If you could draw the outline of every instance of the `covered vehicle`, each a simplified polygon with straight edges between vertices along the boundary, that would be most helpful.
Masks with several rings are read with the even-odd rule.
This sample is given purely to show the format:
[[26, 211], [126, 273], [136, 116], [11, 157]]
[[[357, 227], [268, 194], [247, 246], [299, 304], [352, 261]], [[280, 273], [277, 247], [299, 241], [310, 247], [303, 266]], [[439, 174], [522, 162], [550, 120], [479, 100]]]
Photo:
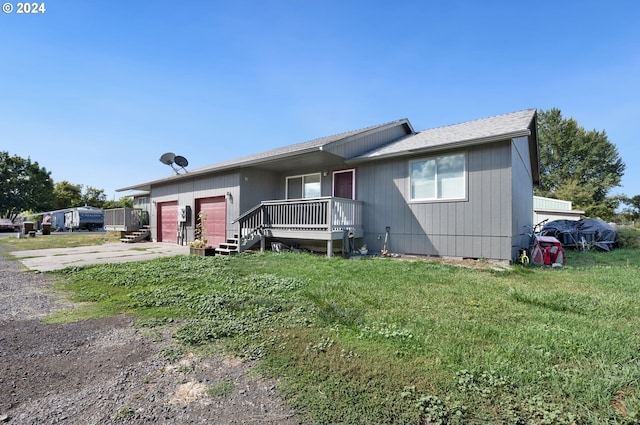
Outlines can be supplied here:
[[5, 232], [14, 232], [19, 231], [19, 228], [9, 219], [0, 218], [0, 231]]
[[609, 251], [618, 245], [617, 232], [613, 226], [599, 219], [586, 218], [577, 221], [571, 220], [557, 220], [546, 223], [542, 229], [541, 234], [547, 236], [552, 236], [559, 240], [563, 246], [580, 249], [587, 249], [593, 247], [606, 251]]

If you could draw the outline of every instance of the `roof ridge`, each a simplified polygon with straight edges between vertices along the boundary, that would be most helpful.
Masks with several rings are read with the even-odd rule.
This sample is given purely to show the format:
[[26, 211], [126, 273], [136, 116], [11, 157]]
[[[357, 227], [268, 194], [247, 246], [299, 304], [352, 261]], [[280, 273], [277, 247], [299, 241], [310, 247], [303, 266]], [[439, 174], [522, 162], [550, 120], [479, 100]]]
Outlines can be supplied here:
[[492, 119], [509, 116], [510, 115], [514, 115], [526, 112], [531, 112], [536, 111], [536, 108], [528, 108], [530, 109], [525, 109], [518, 111], [509, 112], [509, 113], [498, 114], [491, 116], [480, 118], [475, 119], [467, 121], [464, 121], [452, 124], [428, 128], [423, 130], [420, 130], [416, 133], [420, 133], [428, 131], [440, 129], [457, 126], [465, 124], [471, 124]]
[[267, 157], [271, 154], [281, 151], [287, 151], [302, 147], [307, 145], [311, 148], [318, 146], [324, 146], [328, 144], [338, 142], [341, 140], [372, 130], [405, 121], [409, 122], [409, 118], [400, 118], [402, 119], [393, 120], [385, 123], [373, 125], [354, 130], [346, 131], [291, 144], [278, 147], [222, 161], [207, 165], [191, 170], [191, 172], [204, 171], [215, 167], [230, 163], [242, 162], [244, 160], [258, 156], [263, 157]]
[[274, 149], [279, 149], [286, 148], [313, 142], [322, 140], [323, 139], [334, 139], [339, 140], [343, 138], [338, 136], [348, 135], [347, 134], [351, 136], [359, 133], [371, 130], [377, 128], [382, 127], [396, 123], [398, 123], [404, 120], [408, 121], [408, 118], [402, 118], [400, 119], [394, 120], [384, 123], [372, 125], [358, 129], [351, 130], [333, 134], [304, 141], [280, 147]]

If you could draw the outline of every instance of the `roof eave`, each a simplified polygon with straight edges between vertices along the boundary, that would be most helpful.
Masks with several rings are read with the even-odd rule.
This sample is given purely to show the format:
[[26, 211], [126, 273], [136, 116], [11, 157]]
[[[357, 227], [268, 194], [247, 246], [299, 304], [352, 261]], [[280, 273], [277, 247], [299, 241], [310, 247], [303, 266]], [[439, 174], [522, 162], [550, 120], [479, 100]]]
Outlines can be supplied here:
[[552, 209], [538, 208], [534, 208], [534, 211], [538, 213], [547, 213], [558, 214], [579, 215], [584, 215], [586, 212], [583, 210], [574, 210], [576, 209], [568, 210]]
[[530, 134], [529, 137], [529, 142], [532, 171], [532, 180], [534, 185], [540, 185], [540, 162], [538, 136], [537, 115], [537, 111], [535, 109], [529, 125]]
[[322, 146], [305, 149], [293, 152], [289, 152], [277, 155], [235, 163], [227, 165], [215, 165], [199, 169], [182, 174], [175, 175], [155, 180], [148, 182], [117, 189], [116, 192], [132, 190], [136, 190], [151, 191], [151, 186], [166, 183], [172, 183], [178, 180], [200, 176], [212, 173], [216, 173], [238, 169], [259, 164], [288, 158], [294, 156], [321, 151], [324, 150]]
[[481, 138], [469, 139], [455, 142], [420, 148], [406, 150], [378, 156], [364, 157], [355, 158], [345, 161], [348, 163], [353, 164], [382, 159], [392, 158], [424, 153], [463, 148], [478, 145], [501, 141], [508, 140], [519, 137], [531, 136], [530, 130], [526, 129], [508, 133]]

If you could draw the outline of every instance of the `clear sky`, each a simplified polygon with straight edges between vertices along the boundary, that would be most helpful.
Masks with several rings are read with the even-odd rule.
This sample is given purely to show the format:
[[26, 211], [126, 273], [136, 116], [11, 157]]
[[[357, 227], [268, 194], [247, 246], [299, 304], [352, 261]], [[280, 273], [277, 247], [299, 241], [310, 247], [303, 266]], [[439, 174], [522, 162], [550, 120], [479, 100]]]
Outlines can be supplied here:
[[566, 118], [572, 117], [588, 130], [605, 130], [627, 166], [622, 186], [613, 193], [640, 194], [640, 150], [637, 146], [640, 101], [640, 1], [526, 0], [421, 1], [417, 0], [245, 0], [223, 1], [185, 0], [44, 0], [45, 13], [17, 14], [18, 1], [0, 0], [12, 13], [0, 13], [0, 150], [32, 159], [52, 173], [53, 179], [103, 189], [110, 200], [122, 197], [115, 189], [172, 175], [172, 170], [158, 160], [168, 150], [189, 159], [188, 170], [262, 151], [407, 117], [417, 131], [530, 108], [559, 108]]

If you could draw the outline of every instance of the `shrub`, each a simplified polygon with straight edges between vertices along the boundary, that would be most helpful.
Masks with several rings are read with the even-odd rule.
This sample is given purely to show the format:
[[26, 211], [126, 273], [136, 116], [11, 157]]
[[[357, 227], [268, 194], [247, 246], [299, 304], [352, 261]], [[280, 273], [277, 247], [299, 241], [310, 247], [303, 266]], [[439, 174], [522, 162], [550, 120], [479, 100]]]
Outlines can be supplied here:
[[636, 249], [640, 248], [640, 232], [633, 227], [629, 226], [620, 226], [617, 230], [619, 245], [620, 248]]

